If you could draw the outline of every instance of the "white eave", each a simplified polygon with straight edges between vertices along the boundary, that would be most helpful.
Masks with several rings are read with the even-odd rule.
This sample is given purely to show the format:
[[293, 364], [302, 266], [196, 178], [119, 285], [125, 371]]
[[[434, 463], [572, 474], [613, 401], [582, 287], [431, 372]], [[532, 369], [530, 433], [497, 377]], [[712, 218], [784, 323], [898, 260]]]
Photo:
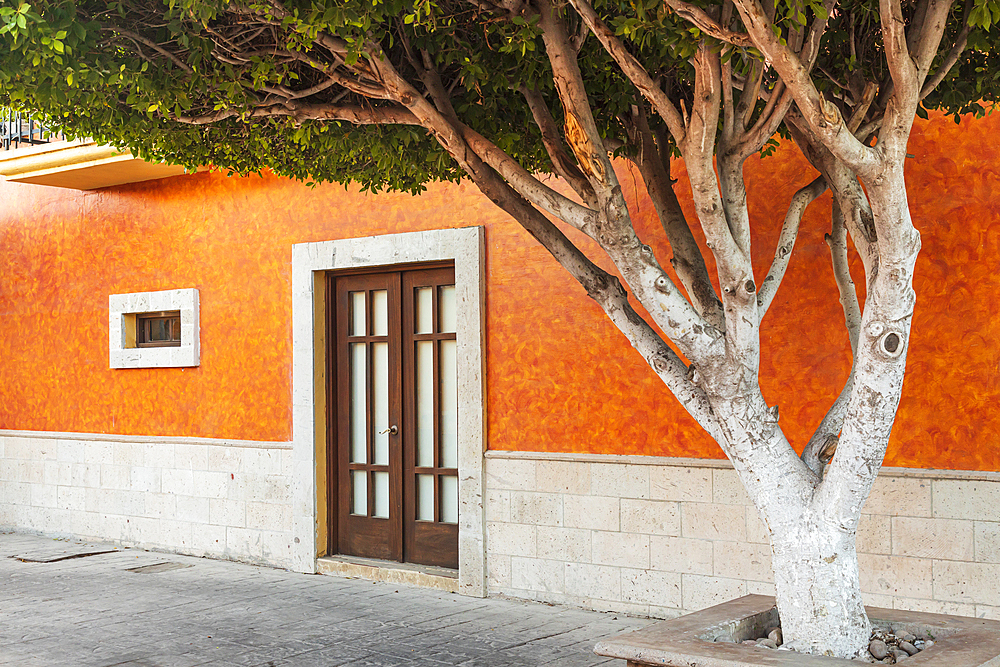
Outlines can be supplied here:
[[69, 188], [81, 190], [89, 190], [180, 175], [184, 173], [184, 168], [179, 166], [147, 162], [133, 156], [131, 152], [100, 144], [90, 139], [81, 139], [67, 142], [63, 141], [0, 152], [0, 175], [8, 181]]

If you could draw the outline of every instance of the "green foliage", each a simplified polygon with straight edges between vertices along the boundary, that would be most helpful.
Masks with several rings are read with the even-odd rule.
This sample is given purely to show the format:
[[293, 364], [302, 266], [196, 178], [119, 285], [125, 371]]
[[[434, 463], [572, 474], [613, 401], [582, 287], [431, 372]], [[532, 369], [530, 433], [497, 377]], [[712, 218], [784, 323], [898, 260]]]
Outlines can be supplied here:
[[[148, 157], [190, 166], [210, 164], [244, 174], [268, 169], [297, 179], [359, 183], [363, 188], [419, 191], [428, 181], [460, 179], [460, 168], [422, 127], [402, 125], [353, 125], [347, 122], [311, 120], [299, 123], [286, 116], [254, 116], [274, 90], [303, 89], [321, 83], [325, 67], [365, 65], [365, 45], [377, 44], [392, 65], [423, 91], [413, 56], [425, 50], [432, 58], [459, 118], [534, 172], [552, 169], [538, 129], [518, 87], [541, 91], [558, 125], [562, 115], [536, 14], [512, 15], [489, 12], [463, 0], [290, 0], [284, 5], [254, 0], [237, 5], [229, 0], [121, 0], [109, 3], [92, 0], [0, 0], [0, 104], [44, 113], [71, 136], [90, 136]], [[688, 62], [704, 35], [657, 0], [597, 0], [595, 8], [678, 105], [690, 107], [693, 70]], [[831, 13], [815, 79], [819, 88], [838, 101], [849, 90], [855, 97], [866, 81], [886, 82], [876, 0], [847, 0]], [[997, 98], [1000, 69], [995, 46], [1000, 0], [971, 0], [969, 50], [924, 106], [955, 116], [984, 113]], [[578, 58], [601, 133], [629, 152], [626, 118], [639, 97], [592, 35], [585, 40]], [[774, 31], [785, 41], [825, 11], [820, 0], [779, 0], [774, 21]], [[333, 86], [302, 100], [314, 104], [341, 103], [376, 109], [389, 104], [378, 97]], [[745, 75], [761, 56], [755, 49], [718, 45], [728, 66]], [[962, 27], [962, 6], [956, 6], [944, 40], [949, 45]], [[227, 117], [205, 125], [177, 121], [227, 113]], [[335, 56], [325, 40], [333, 38], [346, 47]], [[579, 19], [565, 7], [567, 25], [579, 27]], [[716, 3], [698, 0], [694, 3], [710, 12]], [[773, 140], [762, 152], [774, 151]]]

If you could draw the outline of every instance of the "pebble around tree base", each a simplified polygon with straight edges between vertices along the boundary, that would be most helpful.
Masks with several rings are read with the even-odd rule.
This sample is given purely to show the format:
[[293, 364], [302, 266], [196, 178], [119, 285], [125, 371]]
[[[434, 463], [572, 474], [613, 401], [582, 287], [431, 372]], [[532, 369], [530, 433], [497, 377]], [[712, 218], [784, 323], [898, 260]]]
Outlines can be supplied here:
[[[930, 638], [923, 636], [917, 636], [903, 630], [895, 631], [876, 628], [872, 630], [872, 635], [868, 648], [868, 655], [855, 658], [861, 661], [876, 664], [895, 664], [930, 647], [935, 643]], [[753, 639], [742, 640], [741, 644], [769, 649], [781, 649], [783, 642], [781, 627], [772, 627], [766, 629], [763, 636]], [[721, 635], [714, 638], [715, 642], [735, 643], [735, 639], [730, 635]]]
[[896, 631], [886, 631], [877, 628], [873, 630], [868, 652], [874, 664], [895, 664], [934, 645], [933, 640], [923, 636], [916, 636], [909, 632], [900, 630]]

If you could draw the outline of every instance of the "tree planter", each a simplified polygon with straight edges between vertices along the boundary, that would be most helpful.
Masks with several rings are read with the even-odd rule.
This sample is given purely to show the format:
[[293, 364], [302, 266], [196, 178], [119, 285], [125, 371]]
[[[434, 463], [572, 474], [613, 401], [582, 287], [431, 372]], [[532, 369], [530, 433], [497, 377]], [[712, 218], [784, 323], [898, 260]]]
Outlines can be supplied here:
[[[729, 634], [739, 641], [772, 624], [775, 620], [774, 597], [749, 595], [714, 607], [657, 624], [598, 643], [594, 650], [596, 654], [628, 660], [628, 667], [651, 665], [671, 667], [731, 667], [778, 666], [799, 667], [867, 664], [861, 662], [732, 643], [713, 642], [721, 634]], [[868, 607], [867, 612], [874, 626], [890, 625], [917, 634], [926, 633], [935, 639], [933, 646], [905, 660], [905, 665], [953, 667], [1000, 667], [1000, 622], [973, 618]]]

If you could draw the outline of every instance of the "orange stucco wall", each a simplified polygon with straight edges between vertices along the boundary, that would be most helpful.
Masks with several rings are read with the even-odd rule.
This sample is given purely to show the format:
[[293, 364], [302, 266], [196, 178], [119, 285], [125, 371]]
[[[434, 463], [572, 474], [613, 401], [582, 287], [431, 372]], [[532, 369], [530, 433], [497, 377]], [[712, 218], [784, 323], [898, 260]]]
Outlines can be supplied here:
[[[422, 229], [483, 225], [487, 228], [488, 439], [492, 449], [719, 457], [722, 453], [697, 428], [599, 310], [530, 237], [469, 186], [434, 186], [424, 195], [366, 195], [331, 184], [313, 189], [273, 176], [242, 178], [200, 174], [88, 193], [0, 182], [0, 429], [97, 432], [281, 441], [291, 438], [290, 244]], [[1000, 321], [995, 304], [1000, 285], [1000, 149], [995, 142], [1000, 117], [956, 125], [943, 119], [916, 125], [908, 171], [913, 219], [924, 236], [917, 281], [918, 300], [904, 397], [886, 462], [891, 465], [1000, 471]], [[847, 376], [849, 353], [823, 235], [829, 224], [829, 198], [822, 199], [807, 214], [787, 279], [764, 323], [762, 381], [768, 402], [778, 403], [785, 432], [800, 448]], [[198, 287], [201, 301], [201, 367], [189, 369], [108, 369], [108, 294]], [[748, 167], [751, 213], [756, 220], [755, 267], [764, 276], [790, 194], [813, 175], [790, 151]], [[666, 257], [654, 212], [622, 171], [640, 234]]]

